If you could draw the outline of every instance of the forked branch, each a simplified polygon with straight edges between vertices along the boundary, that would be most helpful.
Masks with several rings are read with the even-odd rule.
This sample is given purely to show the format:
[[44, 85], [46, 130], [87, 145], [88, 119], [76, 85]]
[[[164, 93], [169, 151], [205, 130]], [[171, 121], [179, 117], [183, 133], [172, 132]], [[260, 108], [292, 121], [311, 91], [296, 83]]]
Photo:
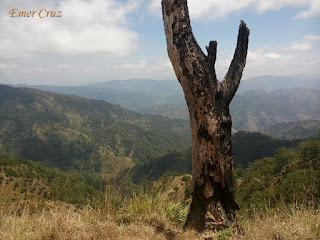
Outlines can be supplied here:
[[237, 46], [235, 50], [234, 56], [228, 71], [223, 81], [222, 82], [223, 89], [225, 100], [226, 98], [227, 103], [230, 103], [238, 88], [242, 75], [242, 73], [246, 63], [247, 52], [248, 48], [248, 42], [250, 31], [247, 27], [244, 21], [241, 21], [241, 23], [239, 29], [237, 44]]

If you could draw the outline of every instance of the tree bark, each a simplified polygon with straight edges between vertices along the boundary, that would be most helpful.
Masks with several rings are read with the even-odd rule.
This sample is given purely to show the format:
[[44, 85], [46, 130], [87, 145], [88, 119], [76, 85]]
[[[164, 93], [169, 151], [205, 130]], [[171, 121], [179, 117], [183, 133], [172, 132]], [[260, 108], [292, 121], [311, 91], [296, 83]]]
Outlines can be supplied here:
[[249, 30], [244, 22], [240, 23], [237, 46], [229, 69], [222, 83], [216, 79], [215, 66], [217, 47], [217, 41], [210, 41], [206, 56], [202, 51], [193, 35], [190, 23], [187, 0], [162, 0], [162, 7], [168, 54], [177, 77], [183, 89], [188, 107], [190, 118], [192, 141], [193, 177], [194, 188], [192, 201], [185, 225], [185, 229], [193, 229], [200, 231], [211, 229], [222, 229], [234, 224], [235, 216], [235, 210], [240, 209], [235, 199], [233, 173], [233, 155], [231, 149], [231, 130], [232, 122], [229, 110], [229, 105], [238, 88], [246, 61], [248, 45]]

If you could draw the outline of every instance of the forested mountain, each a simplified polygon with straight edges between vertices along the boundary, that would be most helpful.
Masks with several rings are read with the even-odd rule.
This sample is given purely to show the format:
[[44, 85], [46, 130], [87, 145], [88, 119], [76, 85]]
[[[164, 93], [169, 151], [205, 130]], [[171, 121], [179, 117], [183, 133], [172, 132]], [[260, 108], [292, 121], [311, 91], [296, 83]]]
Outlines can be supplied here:
[[[235, 167], [242, 167], [246, 168], [249, 164], [259, 159], [267, 157], [272, 157], [277, 149], [281, 147], [293, 148], [297, 146], [300, 142], [296, 140], [294, 141], [273, 139], [269, 136], [255, 132], [252, 133], [248, 132], [238, 132], [233, 135], [232, 147], [235, 159], [234, 161]], [[122, 178], [124, 175], [126, 179], [131, 181], [136, 184], [141, 184], [149, 181], [153, 181], [168, 173], [175, 173], [182, 174], [187, 173], [191, 174], [192, 168], [192, 157], [191, 148], [183, 152], [172, 152], [158, 158], [152, 159], [150, 162], [134, 166], [133, 168], [122, 173]]]
[[315, 90], [298, 88], [296, 89], [289, 89], [276, 91], [271, 93], [267, 93], [259, 91], [251, 91], [235, 96], [231, 104], [231, 114], [233, 117], [233, 127], [237, 130], [258, 131], [274, 124], [283, 122], [309, 120], [320, 120], [320, 90]]
[[262, 130], [261, 132], [270, 136], [281, 139], [285, 139], [289, 140], [296, 139], [301, 139], [309, 137], [318, 138], [319, 135], [320, 137], [320, 121], [318, 120], [304, 120], [306, 121], [288, 122], [287, 122], [276, 124], [272, 126]]
[[[189, 159], [189, 156], [184, 156], [178, 160], [171, 151], [178, 152], [189, 147], [189, 121], [171, 120], [160, 116], [144, 115], [126, 110], [118, 106], [101, 101], [85, 99], [80, 97], [44, 92], [34, 89], [0, 86], [0, 150], [14, 153], [29, 159], [43, 162], [49, 166], [56, 166], [62, 169], [91, 169], [108, 174], [114, 174], [138, 163], [146, 163], [145, 168], [154, 168], [153, 163], [149, 166], [147, 162], [164, 162], [169, 161], [171, 167], [182, 159]], [[261, 92], [249, 92], [236, 96], [235, 105], [240, 105], [235, 109], [248, 108], [244, 112], [233, 112], [234, 128], [242, 124], [249, 126], [266, 125], [286, 114], [293, 119], [295, 114], [303, 118], [311, 114], [315, 119], [320, 113], [318, 106], [320, 95], [317, 90], [295, 89], [293, 90], [282, 90], [269, 94]], [[239, 132], [233, 136], [233, 150], [235, 154], [235, 163], [245, 165], [257, 159], [272, 155], [276, 148], [283, 146], [288, 147], [295, 146], [297, 142], [274, 140], [264, 135], [256, 133], [243, 133]], [[306, 136], [316, 132], [318, 121], [308, 121], [309, 131], [301, 130]], [[161, 167], [156, 167], [159, 172], [156, 177], [167, 171], [164, 163]], [[285, 135], [290, 136], [295, 130], [289, 127]], [[242, 115], [242, 122], [237, 121], [237, 113]], [[282, 102], [291, 102], [292, 110]], [[254, 111], [264, 111], [260, 114], [254, 114]], [[130, 85], [126, 88], [131, 89], [135, 87]], [[281, 133], [277, 128], [274, 132]], [[164, 154], [169, 154], [165, 160]], [[269, 106], [264, 110], [263, 105]], [[279, 127], [284, 130], [283, 126]]]
[[265, 208], [266, 206], [271, 207], [284, 206], [288, 204], [295, 204], [296, 207], [317, 207], [320, 202], [320, 141], [303, 141], [296, 149], [280, 148], [275, 152], [273, 157], [264, 158], [253, 163], [246, 170], [238, 169], [236, 172], [236, 178], [238, 179], [237, 198], [241, 206], [244, 210], [251, 207], [255, 208], [260, 207]]
[[107, 174], [114, 174], [137, 163], [146, 162], [155, 157], [159, 157], [173, 150], [182, 150], [189, 147], [189, 122], [168, 119], [160, 116], [145, 116], [106, 102], [97, 100], [91, 100], [75, 96], [71, 96], [25, 88], [14, 88], [1, 85], [0, 90], [0, 151], [13, 153], [19, 156], [36, 161], [42, 161], [45, 165], [58, 167], [65, 170], [72, 169], [92, 169]]

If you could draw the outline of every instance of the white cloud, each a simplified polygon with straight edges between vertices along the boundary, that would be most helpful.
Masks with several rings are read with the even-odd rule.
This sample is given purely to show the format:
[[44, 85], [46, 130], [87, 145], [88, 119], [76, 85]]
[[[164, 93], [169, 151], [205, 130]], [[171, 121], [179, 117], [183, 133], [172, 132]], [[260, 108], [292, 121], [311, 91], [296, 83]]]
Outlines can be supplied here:
[[[320, 41], [320, 35], [308, 35], [297, 41], [287, 44], [287, 46], [279, 45], [265, 46], [253, 49], [249, 48], [246, 65], [244, 72], [244, 78], [262, 75], [280, 75], [303, 74], [307, 73], [314, 74], [320, 74], [320, 58], [319, 45], [316, 44], [316, 41]], [[227, 71], [233, 56], [234, 55], [224, 56], [224, 59], [216, 62], [216, 68], [219, 78], [223, 78]], [[301, 51], [301, 45], [297, 46], [303, 43], [307, 43], [311, 45], [311, 49], [310, 54], [306, 55], [304, 51]]]
[[[320, 13], [320, 0], [225, 0], [227, 1], [219, 0], [189, 0], [188, 3], [189, 8], [191, 17], [196, 19], [205, 18], [218, 18], [223, 17], [233, 12], [246, 10], [247, 9], [255, 9], [260, 12], [271, 11], [276, 11], [282, 8], [287, 7], [294, 7], [307, 9], [299, 12], [296, 18], [307, 18], [319, 15]], [[160, 12], [161, 0], [153, 0], [149, 3], [149, 7], [153, 12], [156, 11]]]
[[[17, 1], [13, 5], [11, 0], [4, 0], [1, 7], [0, 28], [0, 52], [2, 57], [18, 57], [49, 54], [60, 55], [86, 55], [95, 54], [107, 56], [118, 57], [126, 56], [137, 49], [138, 34], [129, 29], [129, 24], [128, 15], [133, 11], [138, 8], [140, 4], [140, 0], [129, 0], [125, 2], [120, 2], [116, 0], [95, 0], [87, 1], [83, 0], [47, 1], [41, 1], [37, 0], [29, 1]], [[10, 18], [7, 11], [14, 6], [21, 10], [38, 10], [44, 7], [47, 9], [62, 10], [62, 18], [45, 18], [41, 19], [37, 16], [30, 18]]]
[[297, 54], [289, 54], [281, 51], [281, 48], [276, 50], [280, 52], [270, 52], [270, 48], [266, 48], [249, 50], [248, 54], [246, 67], [244, 72], [245, 78], [254, 76], [263, 75], [277, 75], [300, 74], [307, 73], [320, 74], [319, 66], [320, 60], [318, 57], [305, 56]]
[[190, 10], [190, 14], [192, 18], [217, 18], [222, 17], [231, 13], [232, 12], [248, 8], [254, 1], [255, 0], [230, 0], [226, 1], [216, 0], [204, 0], [200, 1], [196, 0], [189, 0], [188, 5]]
[[161, 7], [161, 0], [151, 0], [148, 5], [149, 9], [150, 10], [152, 11], [150, 12], [159, 12], [159, 11]]
[[319, 15], [320, 13], [320, 1], [312, 1], [311, 4], [311, 6], [306, 10], [299, 13], [296, 17], [297, 19], [302, 18], [307, 18]]
[[305, 37], [302, 40], [293, 42], [282, 48], [283, 51], [307, 51], [312, 49], [315, 47], [315, 43], [318, 41], [320, 41], [320, 35], [309, 35]]
[[270, 52], [265, 54], [262, 56], [273, 59], [277, 59], [283, 57], [281, 55], [274, 52]]

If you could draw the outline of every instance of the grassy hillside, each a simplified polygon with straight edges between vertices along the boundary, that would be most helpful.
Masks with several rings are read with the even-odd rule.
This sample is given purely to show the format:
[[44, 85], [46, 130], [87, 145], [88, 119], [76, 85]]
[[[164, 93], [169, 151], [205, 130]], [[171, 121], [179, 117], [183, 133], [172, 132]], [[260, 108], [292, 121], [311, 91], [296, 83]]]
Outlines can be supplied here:
[[[77, 208], [71, 205], [63, 205], [53, 201], [40, 204], [38, 199], [29, 197], [30, 201], [17, 201], [11, 204], [0, 202], [0, 239], [121, 239], [197, 240], [204, 239], [209, 236], [214, 240], [228, 239], [232, 240], [249, 239], [290, 239], [295, 240], [320, 238], [319, 214], [320, 186], [320, 141], [304, 141], [295, 149], [279, 148], [273, 157], [266, 158], [255, 162], [246, 169], [237, 169], [237, 197], [242, 209], [237, 215], [239, 219], [238, 223], [244, 230], [245, 235], [237, 232], [235, 228], [230, 228], [217, 232], [208, 232], [197, 234], [191, 231], [183, 232], [182, 227], [188, 211], [190, 195], [191, 179], [190, 175], [167, 175], [154, 182], [150, 190], [146, 190], [129, 198], [115, 185], [108, 186], [103, 197], [87, 203], [85, 207]], [[85, 196], [99, 181], [92, 181], [74, 172], [64, 173], [43, 167], [40, 163], [4, 156], [1, 165], [1, 175], [6, 174], [6, 178], [20, 179], [28, 184], [27, 190], [34, 189], [33, 194], [38, 194], [41, 184], [46, 183], [47, 191], [54, 190], [51, 196], [66, 197], [80, 194]], [[37, 179], [40, 184], [33, 184], [37, 181], [24, 181], [32, 178], [25, 175], [31, 172], [33, 179]], [[52, 171], [55, 180], [49, 182]], [[11, 188], [11, 184], [6, 184], [5, 188]], [[16, 189], [20, 188], [20, 181]]]
[[189, 125], [187, 121], [183, 122], [158, 116], [146, 116], [126, 110], [118, 106], [103, 101], [91, 100], [79, 97], [46, 92], [34, 89], [22, 88], [13, 88], [6, 86], [0, 86], [0, 151], [9, 152], [25, 158], [43, 162], [45, 165], [57, 167], [64, 170], [75, 169], [93, 169], [105, 174], [116, 173], [137, 163], [147, 162], [152, 158], [161, 156], [173, 150], [189, 148]]
[[[248, 167], [236, 167], [237, 194], [237, 198], [243, 209], [250, 209], [253, 207], [280, 207], [292, 204], [307, 206], [318, 206], [320, 203], [320, 141], [314, 140], [308, 140], [300, 143], [295, 147], [278, 147], [270, 156], [251, 162]], [[152, 181], [156, 181], [155, 185], [157, 189], [161, 189], [172, 194], [182, 196], [181, 191], [190, 196], [191, 188], [187, 183], [192, 179], [190, 177], [177, 181], [177, 177], [187, 173], [191, 174], [191, 158], [190, 153], [173, 153], [165, 156], [143, 166], [136, 166], [129, 171], [124, 173], [120, 181], [131, 181], [136, 184], [142, 184]], [[180, 201], [187, 200], [183, 196]]]
[[81, 173], [73, 171], [69, 172], [64, 172], [57, 169], [48, 168], [39, 163], [34, 162], [20, 158], [15, 157], [5, 154], [0, 154], [0, 203], [26, 202], [29, 201], [40, 203], [44, 203], [50, 201], [59, 201], [67, 203], [78, 204], [82, 205], [92, 201], [93, 198], [99, 198], [102, 194], [101, 190], [104, 190], [105, 184], [101, 179], [92, 173], [86, 172], [81, 172]]
[[237, 212], [238, 223], [244, 231], [239, 232], [234, 228], [228, 228], [218, 232], [210, 232], [198, 233], [191, 231], [183, 231], [182, 227], [188, 211], [188, 203], [180, 200], [185, 197], [185, 193], [181, 190], [188, 186], [188, 175], [175, 177], [171, 176], [161, 179], [154, 184], [154, 192], [145, 192], [129, 199], [122, 199], [115, 187], [109, 194], [105, 196], [103, 204], [93, 205], [88, 205], [80, 209], [69, 206], [59, 206], [54, 203], [44, 208], [31, 204], [14, 204], [0, 211], [0, 239], [19, 239], [23, 240], [38, 239], [55, 239], [59, 240], [88, 239], [138, 240], [143, 239], [168, 240], [201, 240], [205, 239], [218, 240], [253, 240], [288, 239], [292, 240], [311, 239], [320, 239], [320, 216], [317, 209], [303, 207], [299, 209], [294, 207], [284, 206], [280, 209], [266, 208], [262, 211], [256, 210]]
[[119, 222], [111, 216], [106, 216], [100, 211], [93, 211], [88, 207], [79, 211], [72, 208], [54, 209], [56, 208], [38, 212], [37, 217], [27, 208], [20, 216], [9, 209], [0, 213], [0, 219], [2, 219], [0, 227], [0, 239], [7, 239], [32, 240], [44, 239], [67, 240], [87, 240], [92, 239], [103, 240], [107, 239], [118, 240], [199, 240], [207, 239], [216, 240], [264, 240], [279, 239], [302, 240], [315, 240], [320, 238], [319, 230], [320, 214], [314, 214], [313, 210], [302, 210], [292, 209], [277, 211], [270, 210], [263, 214], [256, 213], [250, 217], [239, 216], [239, 224], [244, 229], [245, 235], [232, 231], [235, 229], [227, 229], [216, 233], [206, 234], [197, 234], [192, 231], [183, 232], [181, 224], [178, 225], [168, 217], [155, 210], [155, 207], [151, 208], [154, 212], [148, 218], [144, 218], [124, 224]]

